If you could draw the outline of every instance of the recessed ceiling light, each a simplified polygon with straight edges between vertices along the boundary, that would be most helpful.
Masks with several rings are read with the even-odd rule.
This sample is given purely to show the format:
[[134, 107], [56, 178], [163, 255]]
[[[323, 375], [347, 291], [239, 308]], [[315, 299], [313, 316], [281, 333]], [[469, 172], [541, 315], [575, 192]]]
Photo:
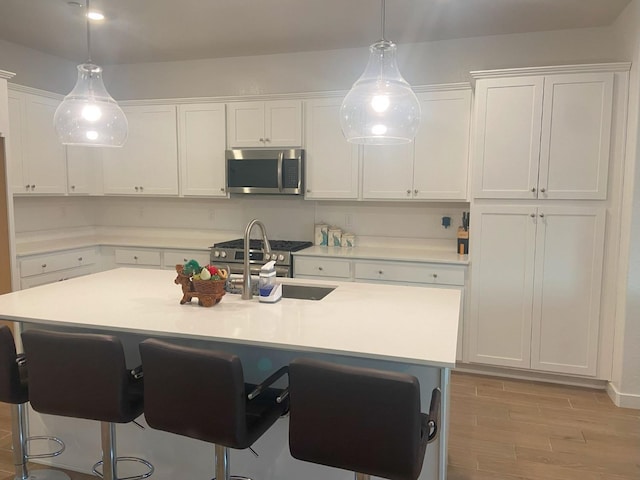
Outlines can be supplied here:
[[87, 17], [91, 20], [97, 21], [101, 21], [105, 19], [105, 17], [102, 13], [98, 11], [92, 10], [87, 13]]

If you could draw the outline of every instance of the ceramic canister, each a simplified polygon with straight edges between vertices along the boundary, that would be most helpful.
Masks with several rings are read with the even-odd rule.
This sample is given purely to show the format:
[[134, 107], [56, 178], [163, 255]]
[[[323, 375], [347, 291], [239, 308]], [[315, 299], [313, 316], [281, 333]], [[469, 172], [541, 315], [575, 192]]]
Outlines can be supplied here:
[[344, 233], [342, 234], [341, 245], [343, 247], [354, 247], [355, 245], [355, 235], [351, 233]]
[[330, 243], [328, 242], [329, 234], [329, 225], [322, 223], [315, 225], [314, 237], [314, 241], [315, 245], [322, 246], [326, 246]]
[[338, 228], [333, 227], [329, 229], [329, 246], [341, 246], [342, 230]]

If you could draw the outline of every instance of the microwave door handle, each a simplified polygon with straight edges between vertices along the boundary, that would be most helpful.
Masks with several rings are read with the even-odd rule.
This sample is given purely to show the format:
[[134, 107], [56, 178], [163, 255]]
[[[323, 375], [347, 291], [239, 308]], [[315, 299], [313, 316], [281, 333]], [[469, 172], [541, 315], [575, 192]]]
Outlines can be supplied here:
[[280, 151], [278, 154], [277, 174], [278, 180], [278, 188], [279, 192], [283, 192], [283, 168], [284, 152]]

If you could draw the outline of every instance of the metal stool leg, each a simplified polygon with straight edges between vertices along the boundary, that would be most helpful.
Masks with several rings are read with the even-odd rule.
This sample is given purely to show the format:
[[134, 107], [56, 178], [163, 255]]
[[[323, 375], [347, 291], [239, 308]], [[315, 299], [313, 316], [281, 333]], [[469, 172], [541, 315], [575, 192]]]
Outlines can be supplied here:
[[[102, 456], [104, 458], [93, 466], [93, 472], [98, 476], [106, 480], [141, 480], [150, 477], [154, 471], [153, 465], [145, 460], [134, 457], [116, 457], [116, 450], [115, 423], [101, 422], [101, 434]], [[121, 461], [135, 462], [145, 465], [148, 470], [145, 474], [136, 475], [120, 478], [117, 475], [117, 464]], [[98, 470], [99, 465], [103, 467], [102, 472]]]
[[12, 438], [13, 456], [15, 471], [15, 475], [14, 480], [70, 480], [70, 477], [63, 472], [57, 470], [41, 469], [34, 470], [30, 475], [27, 466], [27, 458], [25, 445], [28, 439], [26, 437], [26, 404], [14, 404], [11, 409], [12, 423]]
[[216, 444], [215, 445], [215, 475], [214, 480], [253, 480], [249, 477], [230, 475], [229, 452], [229, 448]]

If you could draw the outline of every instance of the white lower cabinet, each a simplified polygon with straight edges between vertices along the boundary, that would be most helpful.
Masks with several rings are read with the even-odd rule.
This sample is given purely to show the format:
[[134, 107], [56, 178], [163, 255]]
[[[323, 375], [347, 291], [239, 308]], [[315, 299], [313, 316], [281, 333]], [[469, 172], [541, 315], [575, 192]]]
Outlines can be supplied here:
[[424, 262], [407, 262], [380, 260], [349, 259], [326, 257], [294, 256], [294, 277], [321, 280], [350, 281], [444, 288], [454, 288], [461, 291], [460, 319], [459, 323], [457, 353], [457, 360], [461, 361], [463, 356], [464, 292], [466, 283], [467, 269], [466, 265], [453, 265]]
[[36, 255], [25, 256], [19, 260], [20, 276], [21, 289], [23, 289], [64, 280], [75, 277], [93, 273], [98, 270], [99, 256], [94, 248], [88, 248]]
[[473, 209], [471, 256], [471, 294], [466, 341], [467, 360], [471, 362], [552, 372], [592, 376], [596, 374], [605, 225], [605, 208], [542, 206], [480, 206]]
[[134, 266], [157, 267], [161, 266], [161, 250], [139, 249], [133, 249], [115, 248], [115, 262], [117, 266]]
[[205, 252], [201, 251], [191, 251], [184, 250], [177, 251], [171, 250], [163, 252], [163, 267], [171, 270], [175, 269], [175, 266], [179, 264], [183, 264], [190, 260], [196, 260], [201, 267], [210, 263], [210, 255], [209, 251]]

